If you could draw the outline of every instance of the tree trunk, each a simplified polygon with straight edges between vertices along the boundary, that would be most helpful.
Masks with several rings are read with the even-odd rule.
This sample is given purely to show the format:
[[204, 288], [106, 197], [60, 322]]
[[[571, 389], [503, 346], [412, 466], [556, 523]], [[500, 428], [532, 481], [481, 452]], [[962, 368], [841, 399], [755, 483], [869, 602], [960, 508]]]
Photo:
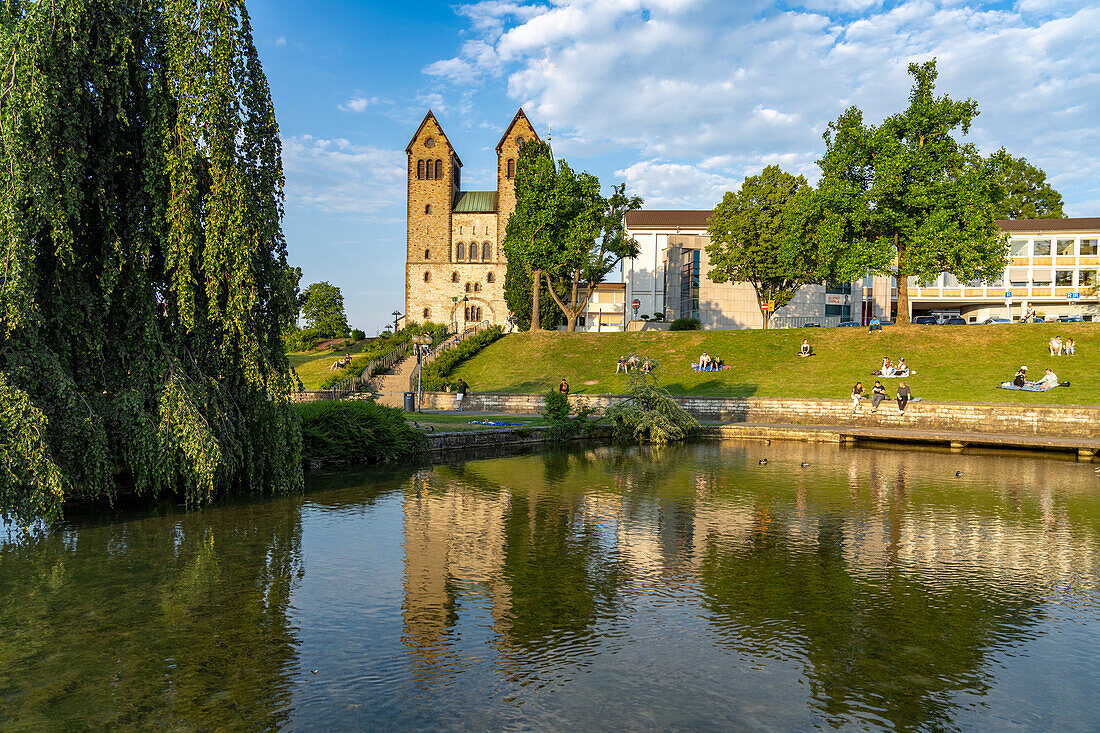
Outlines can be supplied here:
[[[899, 236], [895, 233], [895, 245], [898, 255], [896, 275], [898, 294], [896, 324], [901, 325], [910, 325], [911, 321], [909, 309], [908, 276], [903, 264], [905, 245], [900, 242]], [[887, 300], [889, 303], [889, 292]]]
[[540, 297], [540, 287], [542, 274], [540, 270], [533, 270], [533, 298], [531, 322], [529, 331], [534, 331], [541, 330]]

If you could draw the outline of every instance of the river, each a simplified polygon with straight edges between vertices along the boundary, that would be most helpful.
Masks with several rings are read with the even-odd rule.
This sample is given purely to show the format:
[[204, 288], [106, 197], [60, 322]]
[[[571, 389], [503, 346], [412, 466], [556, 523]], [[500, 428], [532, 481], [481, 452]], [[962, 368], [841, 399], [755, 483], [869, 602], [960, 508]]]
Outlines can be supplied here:
[[311, 475], [304, 496], [224, 503], [195, 513], [174, 507], [70, 515], [61, 530], [39, 537], [0, 539], [0, 729], [308, 730], [801, 730], [816, 728], [1030, 731], [1096, 730], [1095, 696], [1100, 677], [1100, 483], [1092, 464], [1039, 455], [732, 441], [660, 448], [599, 447], [487, 458], [415, 468], [364, 469]]

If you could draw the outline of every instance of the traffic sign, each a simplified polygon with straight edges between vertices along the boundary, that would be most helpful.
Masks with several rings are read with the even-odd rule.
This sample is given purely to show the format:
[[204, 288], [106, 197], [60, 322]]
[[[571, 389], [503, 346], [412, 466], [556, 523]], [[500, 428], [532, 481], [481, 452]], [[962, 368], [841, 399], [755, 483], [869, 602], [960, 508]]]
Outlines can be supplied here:
[[1067, 293], [1067, 299], [1079, 299], [1082, 295], [1078, 292], [1069, 292], [1071, 293]]
[[760, 305], [762, 312], [766, 312], [770, 310], [770, 304], [769, 302], [765, 302]]
[[635, 298], [632, 302], [632, 308], [636, 310], [640, 308], [640, 300]]
[[1013, 291], [1009, 290], [1005, 290], [1005, 298], [1011, 298], [1013, 295]]

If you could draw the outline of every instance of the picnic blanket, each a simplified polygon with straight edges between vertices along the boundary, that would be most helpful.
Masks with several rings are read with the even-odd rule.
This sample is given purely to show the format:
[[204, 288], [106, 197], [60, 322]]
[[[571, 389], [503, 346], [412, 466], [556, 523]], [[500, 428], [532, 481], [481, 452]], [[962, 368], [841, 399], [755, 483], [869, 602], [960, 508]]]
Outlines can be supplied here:
[[880, 372], [873, 372], [871, 376], [878, 376], [881, 378], [891, 379], [892, 378], [908, 378], [911, 373], [909, 370], [902, 372], [895, 372], [894, 374], [888, 375], [881, 374]]
[[[709, 368], [701, 369], [697, 363], [691, 365], [692, 370], [698, 372], [702, 371], [705, 372], [710, 372], [717, 371], [720, 369]], [[719, 368], [722, 369], [731, 369], [731, 367], [727, 365], [724, 365]]]
[[1019, 391], [1042, 392], [1048, 391], [1059, 386], [1064, 386], [1061, 384], [1049, 384], [1045, 385], [1031, 384], [1025, 384], [1025, 386], [1021, 387], [1016, 386], [1013, 382], [1009, 381], [1000, 384], [998, 388]]
[[521, 425], [520, 423], [497, 421], [481, 420], [473, 420], [468, 422], [470, 424], [499, 427], [508, 426], [517, 426]]

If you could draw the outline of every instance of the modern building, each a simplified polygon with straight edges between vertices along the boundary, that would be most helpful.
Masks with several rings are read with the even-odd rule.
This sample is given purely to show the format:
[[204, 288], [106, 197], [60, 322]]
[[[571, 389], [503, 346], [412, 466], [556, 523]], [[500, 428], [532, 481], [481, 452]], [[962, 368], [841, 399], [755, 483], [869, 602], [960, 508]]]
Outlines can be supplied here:
[[[1071, 314], [1100, 319], [1095, 288], [1100, 267], [1100, 218], [1004, 220], [997, 223], [1008, 234], [1009, 264], [1003, 275], [989, 282], [961, 282], [947, 272], [922, 288], [913, 277], [909, 279], [910, 314], [958, 314], [973, 324], [994, 316], [1019, 320], [1029, 307], [1048, 318]], [[625, 301], [640, 300], [640, 313], [663, 312], [667, 321], [683, 316], [698, 317], [706, 329], [759, 328], [763, 321], [754, 291], [747, 283], [715, 283], [705, 275], [709, 271], [707, 222], [710, 212], [697, 210], [646, 210], [627, 213], [626, 230], [640, 242], [639, 258], [624, 263]], [[877, 275], [854, 283], [804, 287], [789, 304], [777, 311], [771, 322], [776, 327], [800, 326], [807, 322], [831, 326], [845, 320], [867, 321], [872, 314], [887, 319], [896, 318], [897, 291], [895, 278]]]
[[501, 247], [507, 222], [515, 207], [514, 180], [519, 147], [527, 139], [539, 139], [525, 113], [519, 109], [497, 144], [497, 188], [493, 191], [464, 191], [461, 187], [461, 159], [430, 109], [407, 147], [407, 241], [405, 303], [405, 316], [409, 321], [454, 323], [461, 327], [484, 321], [500, 325], [507, 322], [508, 309], [503, 297], [506, 263]]
[[[667, 322], [680, 317], [698, 318], [705, 329], [759, 328], [763, 326], [763, 317], [753, 288], [748, 283], [716, 283], [707, 277], [710, 267], [706, 247], [710, 240], [706, 225], [711, 212], [702, 210], [638, 210], [626, 214], [626, 230], [639, 242], [639, 257], [624, 262], [623, 269], [626, 286], [625, 300], [628, 304], [636, 299], [640, 302], [639, 314], [662, 315]], [[798, 326], [812, 322], [821, 325], [833, 325], [852, 318], [859, 319], [858, 306], [862, 293], [859, 282], [807, 286], [801, 289], [792, 301], [775, 313], [771, 323], [777, 327]], [[632, 310], [627, 317], [634, 318]]]
[[[601, 283], [595, 286], [594, 291], [588, 301], [584, 312], [578, 319], [576, 326], [576, 332], [620, 332], [625, 330], [626, 317], [625, 298], [625, 283]], [[561, 325], [558, 330], [565, 330], [567, 326]]]

